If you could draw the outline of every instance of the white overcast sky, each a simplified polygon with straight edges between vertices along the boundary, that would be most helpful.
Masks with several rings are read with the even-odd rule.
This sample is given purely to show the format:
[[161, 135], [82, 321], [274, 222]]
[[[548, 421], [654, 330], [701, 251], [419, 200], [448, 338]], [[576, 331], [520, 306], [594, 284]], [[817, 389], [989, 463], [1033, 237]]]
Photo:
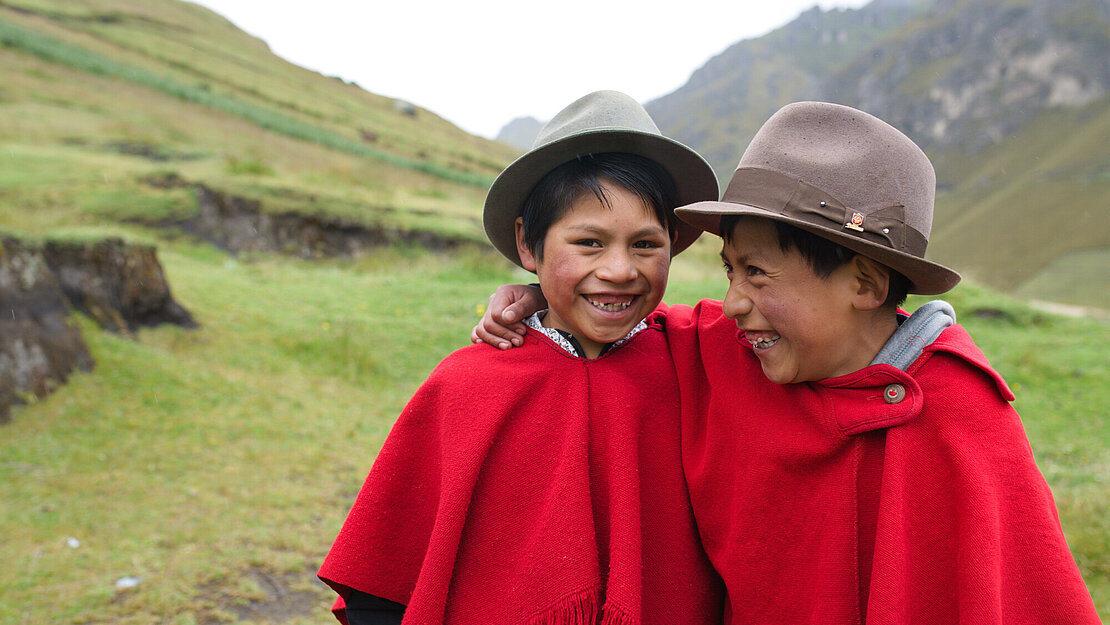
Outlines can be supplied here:
[[569, 0], [538, 2], [522, 0], [192, 0], [216, 11], [245, 31], [266, 41], [276, 54], [300, 66], [358, 83], [364, 90], [405, 100], [433, 111], [471, 133], [491, 138], [512, 119], [529, 115], [545, 121], [576, 98], [597, 89], [617, 89], [643, 103], [676, 90], [701, 65], [736, 42], [766, 34], [810, 8], [859, 8], [869, 0], [683, 0], [664, 2], [617, 0]]

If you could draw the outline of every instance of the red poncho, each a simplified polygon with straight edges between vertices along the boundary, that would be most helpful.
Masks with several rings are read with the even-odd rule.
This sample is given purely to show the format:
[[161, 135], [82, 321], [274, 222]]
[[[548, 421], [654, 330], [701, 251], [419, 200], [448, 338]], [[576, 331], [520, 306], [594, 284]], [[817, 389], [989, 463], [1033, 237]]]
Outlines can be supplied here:
[[1022, 623], [1083, 624], [1100, 622], [1061, 531], [1053, 498], [1035, 463], [1009, 389], [961, 327], [948, 327], [905, 372], [888, 365], [874, 365], [852, 374], [815, 383], [779, 385], [767, 380], [749, 344], [739, 338], [736, 324], [722, 315], [720, 302], [703, 301], [696, 309], [672, 307], [665, 320], [683, 397], [683, 460], [704, 548], [727, 584], [726, 621], [736, 624], [940, 624], [1010, 625]]
[[533, 330], [520, 348], [504, 352], [485, 345], [466, 347], [447, 357], [422, 385], [398, 419], [318, 575], [344, 596], [352, 588], [407, 605], [404, 623], [501, 624], [701, 624], [721, 622], [722, 601], [719, 584], [699, 543], [681, 467], [679, 401], [672, 361], [660, 328], [654, 325], [595, 361], [573, 357]]

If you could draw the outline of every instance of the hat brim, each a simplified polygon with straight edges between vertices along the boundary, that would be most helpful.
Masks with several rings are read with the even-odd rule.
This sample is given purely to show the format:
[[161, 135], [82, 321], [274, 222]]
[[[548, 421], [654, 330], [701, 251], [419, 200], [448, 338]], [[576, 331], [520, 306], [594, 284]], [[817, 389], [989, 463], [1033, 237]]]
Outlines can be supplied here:
[[[510, 164], [495, 180], [486, 197], [483, 222], [487, 236], [497, 250], [516, 264], [521, 265], [516, 245], [514, 224], [529, 194], [545, 175], [563, 163], [591, 154], [610, 153], [631, 153], [653, 160], [668, 172], [676, 185], [676, 206], [717, 199], [719, 190], [717, 178], [710, 165], [697, 153], [681, 143], [662, 136], [626, 128], [602, 127], [581, 132], [534, 149]], [[679, 220], [677, 227], [677, 236], [671, 250], [672, 257], [690, 246], [703, 231]]]
[[841, 245], [846, 248], [875, 260], [899, 272], [911, 282], [910, 294], [935, 295], [950, 291], [961, 279], [960, 274], [942, 265], [832, 229], [823, 227], [747, 204], [721, 201], [706, 201], [678, 207], [675, 212], [681, 220], [704, 231], [721, 236], [720, 220], [725, 215], [757, 217], [786, 223]]

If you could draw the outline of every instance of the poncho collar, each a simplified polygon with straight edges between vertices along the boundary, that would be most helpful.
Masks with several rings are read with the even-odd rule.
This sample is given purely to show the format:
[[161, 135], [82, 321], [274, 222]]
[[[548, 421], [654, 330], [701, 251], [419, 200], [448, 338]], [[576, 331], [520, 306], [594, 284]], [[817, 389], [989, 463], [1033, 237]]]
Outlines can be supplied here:
[[[524, 322], [527, 326], [540, 332], [552, 340], [555, 344], [576, 357], [585, 358], [584, 350], [571, 333], [557, 329], [543, 326], [542, 319], [548, 309], [544, 309], [527, 318]], [[603, 355], [627, 342], [634, 336], [648, 327], [646, 321], [641, 320], [626, 336], [615, 342], [604, 345], [599, 356]]]
[[933, 343], [946, 328], [956, 323], [955, 311], [951, 305], [941, 300], [933, 300], [922, 305], [909, 317], [899, 310], [899, 327], [876, 356], [871, 364], [888, 364], [904, 371], [921, 356], [925, 347]]

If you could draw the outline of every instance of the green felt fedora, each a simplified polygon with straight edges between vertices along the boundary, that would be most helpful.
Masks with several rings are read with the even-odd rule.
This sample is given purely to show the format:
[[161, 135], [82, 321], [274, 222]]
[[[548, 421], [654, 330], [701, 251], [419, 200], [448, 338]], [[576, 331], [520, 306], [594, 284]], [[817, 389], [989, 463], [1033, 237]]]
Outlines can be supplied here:
[[[695, 151], [679, 142], [663, 136], [645, 109], [627, 94], [608, 90], [588, 94], [566, 107], [542, 128], [531, 149], [512, 163], [497, 177], [486, 196], [483, 219], [487, 236], [496, 249], [517, 265], [521, 263], [516, 247], [514, 225], [531, 191], [545, 175], [563, 163], [592, 154], [617, 152], [634, 154], [654, 160], [669, 173], [677, 189], [677, 205], [717, 199], [719, 191], [716, 177], [710, 165]], [[672, 255], [684, 250], [699, 237], [701, 230], [680, 221]]]

